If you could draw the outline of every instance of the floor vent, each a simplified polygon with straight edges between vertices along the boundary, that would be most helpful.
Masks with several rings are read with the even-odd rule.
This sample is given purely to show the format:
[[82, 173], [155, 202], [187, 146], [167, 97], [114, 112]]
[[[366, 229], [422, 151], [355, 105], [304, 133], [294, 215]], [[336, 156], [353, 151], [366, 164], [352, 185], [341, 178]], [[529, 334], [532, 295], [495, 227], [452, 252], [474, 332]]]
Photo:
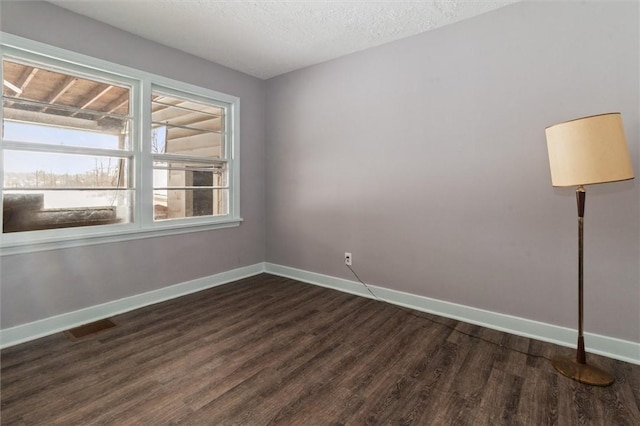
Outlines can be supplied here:
[[90, 323], [71, 329], [64, 331], [65, 334], [70, 340], [75, 341], [81, 339], [90, 337], [96, 334], [112, 328], [117, 325], [108, 319], [104, 319], [94, 322]]

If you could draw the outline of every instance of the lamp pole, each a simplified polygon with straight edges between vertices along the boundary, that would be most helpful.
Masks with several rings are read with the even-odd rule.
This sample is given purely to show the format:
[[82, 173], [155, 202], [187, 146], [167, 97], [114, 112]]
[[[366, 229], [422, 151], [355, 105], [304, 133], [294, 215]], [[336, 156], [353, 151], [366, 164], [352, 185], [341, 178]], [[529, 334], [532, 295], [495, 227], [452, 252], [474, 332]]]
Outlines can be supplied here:
[[609, 373], [597, 367], [587, 364], [583, 332], [584, 310], [584, 239], [584, 214], [585, 208], [586, 192], [583, 185], [579, 185], [576, 191], [576, 196], [578, 215], [578, 337], [576, 355], [575, 359], [568, 357], [558, 357], [553, 359], [552, 363], [555, 369], [564, 375], [575, 380], [589, 385], [606, 386], [611, 385], [614, 381], [614, 377]]
[[586, 364], [586, 356], [583, 333], [584, 303], [584, 288], [583, 290], [584, 274], [583, 270], [584, 262], [583, 258], [584, 244], [584, 215], [586, 192], [583, 185], [579, 185], [576, 191], [576, 195], [578, 214], [578, 292], [579, 296], [578, 307], [578, 318], [579, 316], [578, 335], [576, 361], [580, 364]]

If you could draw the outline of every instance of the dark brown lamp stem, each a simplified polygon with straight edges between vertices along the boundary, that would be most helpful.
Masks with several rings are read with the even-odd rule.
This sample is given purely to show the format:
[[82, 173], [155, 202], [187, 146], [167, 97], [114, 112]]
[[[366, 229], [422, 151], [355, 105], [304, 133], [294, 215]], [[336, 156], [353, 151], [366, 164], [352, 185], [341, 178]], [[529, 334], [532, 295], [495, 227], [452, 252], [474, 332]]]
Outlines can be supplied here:
[[583, 318], [584, 292], [583, 288], [584, 276], [583, 270], [584, 264], [583, 258], [584, 242], [584, 217], [586, 193], [583, 186], [581, 184], [576, 191], [576, 197], [578, 213], [578, 294], [579, 298], [578, 305], [579, 322], [578, 329], [578, 337], [576, 361], [581, 364], [586, 364], [586, 354], [584, 345], [583, 328]]
[[614, 380], [612, 375], [596, 367], [587, 364], [583, 333], [583, 307], [584, 303], [583, 284], [584, 279], [583, 270], [583, 256], [584, 244], [583, 240], [584, 230], [584, 214], [586, 193], [584, 188], [581, 184], [576, 191], [576, 196], [578, 212], [578, 309], [579, 318], [577, 350], [575, 359], [562, 357], [555, 358], [552, 363], [555, 369], [566, 376], [582, 383], [600, 386], [607, 386], [612, 384]]

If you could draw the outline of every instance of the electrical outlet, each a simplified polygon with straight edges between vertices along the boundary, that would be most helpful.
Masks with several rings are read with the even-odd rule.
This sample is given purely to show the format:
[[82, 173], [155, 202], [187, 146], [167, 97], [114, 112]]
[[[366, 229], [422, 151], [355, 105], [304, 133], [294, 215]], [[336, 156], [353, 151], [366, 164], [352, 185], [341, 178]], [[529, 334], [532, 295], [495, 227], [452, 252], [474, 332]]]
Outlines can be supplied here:
[[350, 266], [352, 265], [352, 254], [349, 252], [345, 252], [345, 253], [344, 259], [345, 265]]

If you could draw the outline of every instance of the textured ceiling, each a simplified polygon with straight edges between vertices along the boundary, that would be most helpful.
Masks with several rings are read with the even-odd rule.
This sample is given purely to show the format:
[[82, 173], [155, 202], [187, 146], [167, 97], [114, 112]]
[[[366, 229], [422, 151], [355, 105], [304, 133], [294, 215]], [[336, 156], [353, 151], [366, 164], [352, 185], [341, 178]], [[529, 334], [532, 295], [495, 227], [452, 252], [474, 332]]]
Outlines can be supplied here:
[[520, 0], [433, 0], [393, 1], [355, 0], [347, 1], [293, 0], [286, 1], [152, 0], [50, 0], [53, 4], [146, 38], [264, 79], [381, 44], [413, 35], [487, 12]]

